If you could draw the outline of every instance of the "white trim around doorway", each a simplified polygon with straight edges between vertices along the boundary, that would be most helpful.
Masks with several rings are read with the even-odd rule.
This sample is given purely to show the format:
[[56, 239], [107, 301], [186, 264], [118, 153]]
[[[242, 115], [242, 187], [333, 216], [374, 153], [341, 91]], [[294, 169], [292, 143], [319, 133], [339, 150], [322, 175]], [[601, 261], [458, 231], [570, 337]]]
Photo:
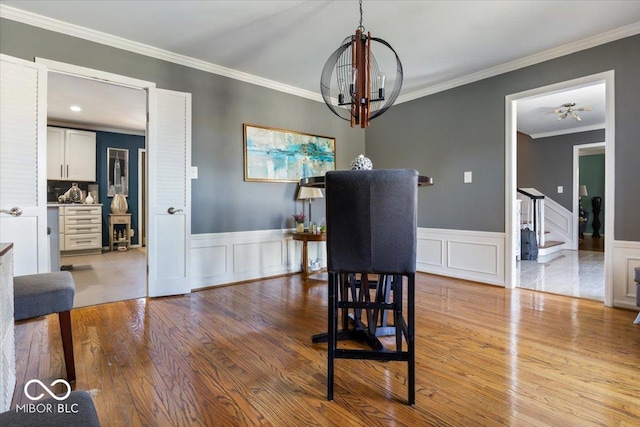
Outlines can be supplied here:
[[[579, 159], [581, 150], [603, 147], [606, 151], [606, 141], [601, 142], [577, 145], [573, 146], [573, 183], [572, 187], [573, 191], [572, 203], [573, 217], [573, 241], [574, 245], [573, 250], [578, 250], [579, 244], [579, 188]], [[606, 153], [605, 154], [605, 163], [606, 161]], [[606, 202], [606, 196], [605, 198], [605, 204]]]
[[615, 72], [609, 71], [512, 94], [505, 97], [505, 237], [505, 287], [511, 289], [515, 288], [517, 282], [516, 277], [516, 260], [513, 254], [514, 249], [513, 236], [515, 228], [514, 218], [517, 178], [517, 102], [528, 98], [537, 97], [550, 92], [557, 92], [571, 88], [604, 82], [606, 89], [605, 155], [605, 210], [607, 214], [605, 218], [605, 228], [609, 237], [605, 241], [605, 281], [604, 304], [609, 307], [613, 307], [613, 258], [615, 203], [615, 94], [614, 86]]

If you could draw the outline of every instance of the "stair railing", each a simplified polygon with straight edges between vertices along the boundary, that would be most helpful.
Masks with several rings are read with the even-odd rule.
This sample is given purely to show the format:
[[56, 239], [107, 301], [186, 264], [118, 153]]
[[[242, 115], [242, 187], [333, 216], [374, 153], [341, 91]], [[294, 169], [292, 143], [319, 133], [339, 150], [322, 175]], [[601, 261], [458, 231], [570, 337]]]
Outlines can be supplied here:
[[535, 195], [518, 188], [517, 192], [529, 198], [529, 202], [527, 206], [527, 219], [530, 221], [532, 215], [533, 219], [532, 225], [533, 229], [536, 233], [539, 246], [544, 246], [545, 242], [544, 217], [544, 202], [545, 196], [541, 194]]

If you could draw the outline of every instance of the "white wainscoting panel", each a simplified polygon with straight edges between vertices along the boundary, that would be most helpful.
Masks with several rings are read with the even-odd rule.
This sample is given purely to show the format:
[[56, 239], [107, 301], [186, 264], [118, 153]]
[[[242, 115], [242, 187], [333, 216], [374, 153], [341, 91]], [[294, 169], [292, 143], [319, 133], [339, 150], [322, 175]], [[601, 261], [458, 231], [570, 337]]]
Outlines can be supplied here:
[[417, 239], [417, 271], [459, 278], [496, 285], [505, 286], [504, 260], [505, 233], [440, 229], [418, 228]]
[[300, 257], [298, 245], [292, 244], [291, 234], [290, 230], [262, 230], [256, 231], [202, 234], [191, 235], [191, 278], [192, 290], [213, 286], [286, 274], [300, 270]]
[[614, 293], [613, 303], [614, 307], [628, 308], [633, 310], [637, 309], [636, 304], [636, 287], [634, 279], [634, 271], [635, 267], [640, 267], [640, 242], [622, 241], [614, 241], [613, 246], [613, 295]]

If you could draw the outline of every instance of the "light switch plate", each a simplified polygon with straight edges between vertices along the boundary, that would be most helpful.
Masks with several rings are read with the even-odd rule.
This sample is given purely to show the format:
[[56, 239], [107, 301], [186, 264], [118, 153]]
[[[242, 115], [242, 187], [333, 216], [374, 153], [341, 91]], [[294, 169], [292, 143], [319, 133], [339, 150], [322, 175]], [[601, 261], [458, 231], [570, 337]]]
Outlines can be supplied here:
[[472, 171], [468, 171], [464, 172], [464, 183], [471, 183], [472, 181]]
[[557, 189], [557, 193], [559, 194], [563, 193], [563, 186], [558, 186]]
[[196, 166], [191, 166], [191, 179], [198, 179], [198, 167]]

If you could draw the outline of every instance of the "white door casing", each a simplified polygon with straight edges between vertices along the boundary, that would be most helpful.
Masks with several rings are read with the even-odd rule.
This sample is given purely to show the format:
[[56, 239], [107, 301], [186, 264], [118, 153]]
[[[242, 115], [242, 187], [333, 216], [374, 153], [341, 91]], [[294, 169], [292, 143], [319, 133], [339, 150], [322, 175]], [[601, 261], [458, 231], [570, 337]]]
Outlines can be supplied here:
[[[44, 66], [9, 56], [0, 54], [0, 210], [0, 241], [14, 243], [14, 275], [33, 274], [47, 272], [48, 268], [46, 178], [47, 151], [46, 146], [46, 122], [47, 70]], [[18, 217], [5, 212], [17, 207], [23, 212]]]
[[148, 217], [149, 255], [148, 261], [149, 267], [148, 296], [153, 297], [189, 293], [191, 289], [190, 282], [191, 193], [190, 169], [191, 161], [191, 94], [152, 88], [148, 92], [148, 109], [149, 113], [148, 136], [153, 143], [148, 146]]
[[606, 89], [605, 148], [605, 192], [606, 196], [604, 209], [607, 214], [605, 218], [605, 228], [610, 238], [605, 239], [605, 255], [604, 268], [605, 272], [604, 299], [604, 305], [612, 308], [614, 291], [613, 274], [613, 265], [615, 202], [615, 72], [613, 70], [604, 72], [554, 84], [509, 95], [505, 97], [505, 230], [506, 237], [505, 252], [505, 288], [514, 289], [516, 285], [516, 264], [512, 252], [513, 215], [517, 176], [517, 135], [517, 101], [527, 98], [540, 96], [545, 93], [561, 91], [571, 88], [604, 82]]
[[[147, 134], [148, 190], [147, 194], [148, 206], [147, 243], [148, 281], [148, 296], [156, 296], [190, 293], [190, 216], [191, 182], [187, 178], [187, 167], [191, 161], [191, 94], [160, 90], [156, 90], [155, 83], [88, 68], [40, 58], [36, 58], [36, 62], [44, 65], [50, 70], [135, 88], [147, 90], [148, 117]], [[172, 148], [175, 152], [177, 141], [183, 147], [184, 175], [179, 171], [171, 175], [170, 167], [175, 164], [175, 158], [170, 158], [170, 163], [165, 157]], [[155, 208], [155, 203], [173, 202], [175, 195], [175, 200], [184, 203], [182, 207], [176, 203], [173, 207], [183, 211], [165, 219], [168, 206], [161, 206], [165, 213]], [[156, 191], [168, 192], [165, 196], [156, 197]], [[155, 164], [157, 158], [165, 159], [161, 166]], [[177, 176], [177, 183], [173, 182], [170, 176]], [[157, 183], [158, 174], [160, 170], [161, 184]], [[182, 135], [172, 141], [171, 136]], [[156, 253], [160, 247], [163, 253]], [[178, 197], [182, 191], [184, 198]], [[157, 145], [161, 149], [156, 153]], [[153, 216], [158, 211], [158, 218]]]

